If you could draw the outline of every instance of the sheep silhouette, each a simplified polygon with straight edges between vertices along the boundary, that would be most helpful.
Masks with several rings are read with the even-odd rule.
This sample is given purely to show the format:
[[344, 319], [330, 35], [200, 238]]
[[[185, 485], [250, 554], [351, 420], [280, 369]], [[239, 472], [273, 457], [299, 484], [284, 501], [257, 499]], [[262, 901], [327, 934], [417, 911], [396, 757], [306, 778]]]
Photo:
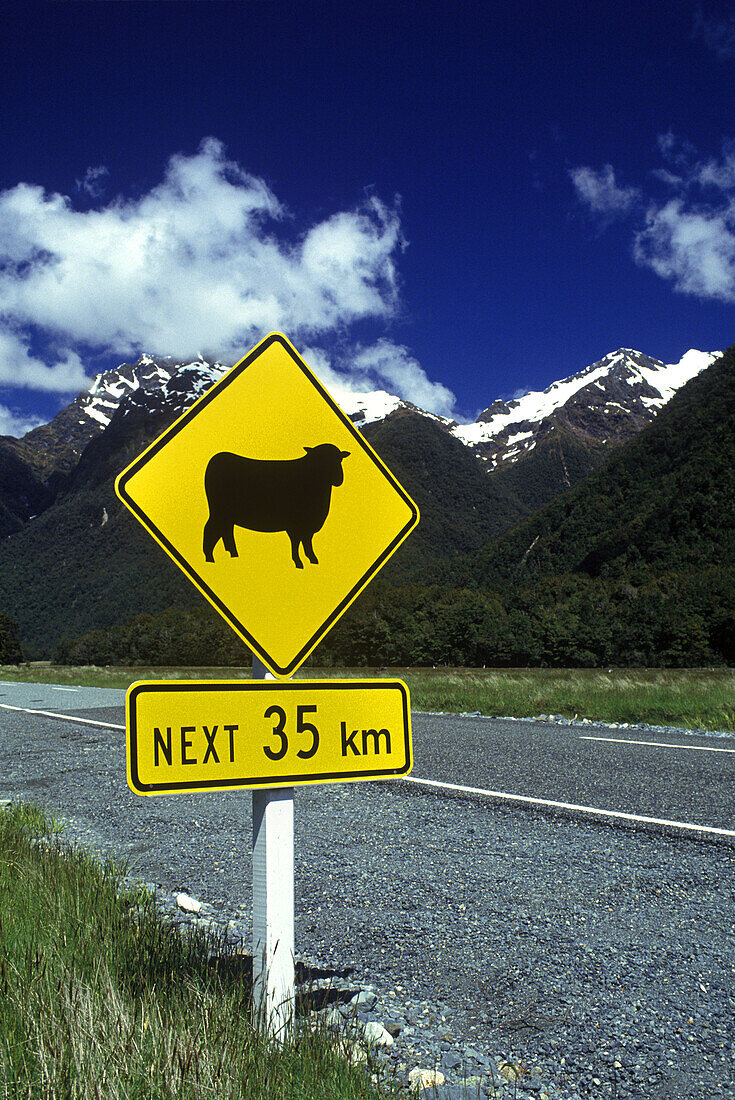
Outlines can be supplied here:
[[304, 567], [298, 550], [301, 545], [310, 563], [319, 564], [312, 543], [313, 535], [323, 527], [330, 509], [332, 487], [343, 484], [342, 462], [350, 453], [326, 442], [313, 448], [306, 446], [304, 456], [289, 460], [264, 460], [248, 458], [229, 452], [216, 453], [207, 463], [204, 481], [209, 513], [203, 532], [203, 551], [206, 562], [214, 562], [214, 549], [220, 539], [232, 558], [239, 557], [233, 533], [236, 526], [259, 532], [285, 531], [289, 536], [293, 561], [298, 570]]

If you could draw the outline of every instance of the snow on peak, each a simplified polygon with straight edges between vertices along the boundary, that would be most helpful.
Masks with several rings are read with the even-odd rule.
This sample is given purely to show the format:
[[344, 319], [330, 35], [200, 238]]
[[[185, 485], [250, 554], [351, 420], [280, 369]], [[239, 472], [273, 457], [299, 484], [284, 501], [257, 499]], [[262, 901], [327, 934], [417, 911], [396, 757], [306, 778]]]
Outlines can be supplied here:
[[[557, 411], [568, 405], [577, 423], [602, 442], [607, 441], [611, 424], [618, 433], [634, 431], [651, 418], [682, 386], [722, 354], [688, 350], [677, 363], [666, 364], [630, 348], [619, 348], [577, 373], [554, 382], [543, 391], [532, 391], [512, 400], [496, 400], [474, 424], [460, 424], [428, 413], [384, 390], [355, 392], [337, 385], [333, 387], [333, 397], [358, 428], [380, 421], [402, 408], [435, 420], [492, 466], [531, 450], [536, 444], [539, 426]], [[187, 363], [145, 353], [133, 364], [126, 363], [96, 376], [86, 394], [80, 395], [75, 404], [87, 424], [98, 431], [107, 426], [121, 403], [134, 392], [148, 393], [172, 412], [179, 414], [224, 375], [228, 368], [220, 363], [209, 363], [201, 354]], [[621, 415], [631, 426], [621, 428]]]
[[519, 398], [506, 403], [503, 411], [493, 414], [486, 420], [467, 425], [460, 425], [453, 429], [453, 434], [463, 442], [470, 445], [490, 440], [511, 426], [539, 422], [549, 416], [552, 412], [566, 404], [574, 394], [597, 379], [609, 373], [610, 367], [608, 363], [600, 363], [567, 379], [555, 382], [544, 391], [532, 391]]
[[172, 403], [187, 404], [220, 378], [227, 368], [219, 363], [210, 364], [200, 354], [197, 359], [187, 363], [178, 363], [171, 357], [161, 357], [143, 353], [134, 364], [124, 363], [117, 367], [96, 375], [88, 391], [77, 399], [80, 412], [96, 423], [106, 427], [123, 399], [133, 392], [141, 390], [161, 392]]
[[358, 428], [383, 419], [405, 404], [401, 399], [382, 390], [372, 392], [360, 392], [342, 391], [338, 394], [333, 394], [339, 406], [355, 423]]
[[658, 371], [648, 371], [643, 367], [639, 368], [640, 373], [653, 388], [659, 390], [664, 404], [680, 388], [721, 356], [721, 352], [708, 353], [689, 349], [676, 364], [663, 364]]
[[[599, 396], [589, 404], [599, 407], [602, 396], [602, 408], [609, 413], [631, 412], [636, 405], [644, 414], [647, 409], [651, 416], [666, 403], [678, 389], [720, 356], [720, 352], [687, 351], [677, 363], [665, 364], [631, 348], [620, 348], [572, 376], [555, 382], [543, 391], [533, 391], [510, 401], [495, 401], [475, 424], [455, 426], [451, 432], [467, 446], [496, 444], [504, 450], [503, 458], [515, 457], [517, 452], [505, 449], [521, 443], [521, 450], [530, 448], [534, 427], [570, 402], [580, 393], [593, 387]], [[621, 395], [630, 387], [630, 399]]]

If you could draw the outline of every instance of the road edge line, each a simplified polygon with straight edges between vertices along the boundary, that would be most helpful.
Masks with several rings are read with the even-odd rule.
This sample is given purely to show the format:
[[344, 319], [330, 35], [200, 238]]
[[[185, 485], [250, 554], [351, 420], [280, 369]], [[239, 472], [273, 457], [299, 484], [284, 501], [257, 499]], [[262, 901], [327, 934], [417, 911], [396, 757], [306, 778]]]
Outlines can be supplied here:
[[559, 809], [647, 824], [652, 824], [704, 833], [730, 837], [735, 837], [735, 830], [730, 830], [660, 818], [631, 814], [623, 812], [521, 795], [441, 782], [409, 775], [402, 777], [402, 781], [430, 787], [487, 797], [524, 804], [542, 806], [548, 808]]
[[108, 722], [104, 722], [57, 713], [5, 704], [0, 703], [0, 708], [13, 711], [58, 719], [71, 722], [105, 728], [125, 731], [125, 725], [120, 725]]

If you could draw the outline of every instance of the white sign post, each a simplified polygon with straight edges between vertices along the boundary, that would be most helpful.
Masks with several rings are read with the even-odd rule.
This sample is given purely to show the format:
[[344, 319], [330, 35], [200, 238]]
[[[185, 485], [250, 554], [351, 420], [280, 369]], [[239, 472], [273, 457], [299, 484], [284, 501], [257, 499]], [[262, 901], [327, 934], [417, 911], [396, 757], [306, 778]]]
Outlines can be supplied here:
[[[252, 801], [253, 825], [252, 853], [253, 915], [253, 1011], [256, 1024], [279, 1042], [286, 1039], [292, 1024], [295, 1000], [294, 873], [294, 787], [253, 790]], [[253, 679], [273, 678], [258, 657], [253, 656]]]

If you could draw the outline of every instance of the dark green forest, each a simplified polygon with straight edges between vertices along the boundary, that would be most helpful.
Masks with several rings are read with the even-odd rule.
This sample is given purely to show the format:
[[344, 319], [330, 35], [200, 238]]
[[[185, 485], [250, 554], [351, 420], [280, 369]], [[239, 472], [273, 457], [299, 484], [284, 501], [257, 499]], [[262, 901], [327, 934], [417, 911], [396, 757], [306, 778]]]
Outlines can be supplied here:
[[[495, 485], [489, 515], [510, 517], [511, 530], [494, 537], [486, 518], [481, 549], [472, 549], [464, 526], [450, 546], [446, 544], [458, 515], [469, 528], [468, 510], [483, 499], [472, 476], [457, 480], [464, 502], [447, 491], [446, 470], [454, 465], [419, 436], [409, 464], [396, 448], [395, 426], [384, 426], [372, 441], [390, 465], [393, 461], [430, 520], [424, 528], [424, 542], [386, 571], [341, 618], [314, 656], [314, 663], [343, 665], [588, 666], [694, 666], [735, 664], [735, 347], [718, 362], [682, 389], [651, 425], [582, 482], [519, 524], [521, 508], [505, 481]], [[244, 648], [208, 609], [137, 618], [127, 625], [60, 644], [58, 659], [99, 663], [151, 661], [156, 653], [163, 662], [244, 664]]]
[[681, 389], [646, 430], [614, 453], [606, 463], [572, 491], [559, 497], [523, 524], [466, 558], [456, 575], [465, 583], [518, 586], [543, 577], [571, 575], [643, 584], [670, 571], [688, 574], [735, 565], [735, 348], [730, 348], [716, 363]]
[[[116, 498], [113, 486], [114, 476], [162, 430], [166, 421], [147, 417], [135, 425], [128, 416], [122, 426], [114, 420], [103, 436], [88, 445], [65, 491], [54, 504], [10, 538], [0, 541], [0, 606], [18, 623], [24, 651], [29, 658], [50, 657], [61, 638], [75, 638], [94, 630], [116, 627], [143, 613], [157, 615], [172, 608], [186, 609], [204, 605], [197, 591]], [[430, 561], [453, 560], [474, 551], [531, 513], [532, 508], [495, 485], [464, 446], [426, 418], [410, 413], [394, 421], [367, 427], [365, 434], [419, 505], [422, 519], [417, 530], [386, 567], [385, 574], [394, 584], [417, 583]]]
[[0, 613], [0, 664], [16, 664], [22, 660], [22, 653], [16, 624], [6, 615]]
[[[568, 576], [500, 592], [488, 588], [458, 589], [413, 585], [396, 588], [376, 582], [339, 621], [308, 662], [320, 666], [421, 666], [440, 665], [482, 667], [690, 667], [735, 665], [735, 570], [714, 569], [689, 575], [668, 573], [643, 585]], [[248, 665], [251, 653], [212, 609], [203, 607], [138, 616], [125, 625], [94, 631], [74, 640], [62, 640], [56, 648], [55, 661], [72, 664]]]

